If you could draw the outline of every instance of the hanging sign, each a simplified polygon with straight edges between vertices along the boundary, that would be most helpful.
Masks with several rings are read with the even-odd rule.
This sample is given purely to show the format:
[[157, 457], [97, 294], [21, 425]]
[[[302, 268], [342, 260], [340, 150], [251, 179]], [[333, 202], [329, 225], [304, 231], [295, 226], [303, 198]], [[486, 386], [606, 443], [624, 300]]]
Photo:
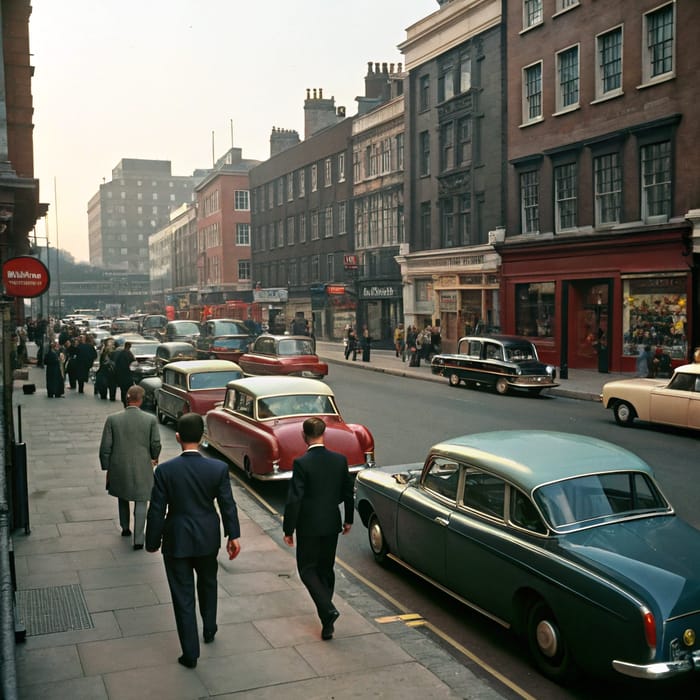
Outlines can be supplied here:
[[9, 259], [3, 263], [2, 272], [2, 279], [6, 294], [10, 296], [28, 298], [41, 296], [48, 289], [50, 282], [50, 275], [46, 265], [37, 258], [30, 256], [18, 256]]

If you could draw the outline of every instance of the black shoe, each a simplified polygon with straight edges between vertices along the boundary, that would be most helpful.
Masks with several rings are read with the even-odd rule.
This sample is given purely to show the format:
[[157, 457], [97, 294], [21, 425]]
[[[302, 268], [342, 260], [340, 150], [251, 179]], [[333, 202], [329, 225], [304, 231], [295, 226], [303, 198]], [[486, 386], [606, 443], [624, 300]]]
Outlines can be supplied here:
[[187, 668], [192, 669], [196, 668], [197, 664], [197, 660], [188, 658], [183, 655], [178, 658], [178, 663]]
[[339, 616], [339, 612], [334, 608], [329, 614], [323, 622], [322, 620], [322, 627], [321, 638], [324, 640], [329, 640], [333, 638], [334, 630], [334, 624]]
[[128, 537], [132, 535], [132, 533], [130, 529], [122, 529], [121, 536], [124, 537]]
[[218, 626], [215, 626], [214, 630], [212, 633], [208, 634], [204, 634], [203, 637], [204, 643], [208, 644], [213, 642], [215, 638], [215, 636], [218, 630]]
[[144, 549], [144, 545], [142, 544], [134, 544], [133, 547], [134, 550], [142, 550]]

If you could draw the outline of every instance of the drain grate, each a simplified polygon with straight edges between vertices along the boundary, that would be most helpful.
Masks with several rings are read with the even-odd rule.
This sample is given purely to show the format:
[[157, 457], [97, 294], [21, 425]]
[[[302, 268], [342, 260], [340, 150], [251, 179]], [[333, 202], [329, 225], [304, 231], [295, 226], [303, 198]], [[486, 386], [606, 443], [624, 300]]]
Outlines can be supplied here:
[[80, 584], [67, 585], [17, 591], [16, 596], [20, 617], [24, 624], [27, 636], [35, 636], [53, 633], [95, 628]]

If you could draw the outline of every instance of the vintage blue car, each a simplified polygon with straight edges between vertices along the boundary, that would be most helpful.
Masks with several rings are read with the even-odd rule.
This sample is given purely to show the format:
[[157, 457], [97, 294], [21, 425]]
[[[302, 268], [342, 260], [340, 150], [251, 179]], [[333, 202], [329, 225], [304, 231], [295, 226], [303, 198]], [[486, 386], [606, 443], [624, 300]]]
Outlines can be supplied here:
[[467, 336], [459, 339], [457, 353], [438, 354], [433, 357], [431, 364], [431, 373], [448, 378], [449, 385], [455, 387], [463, 383], [468, 386], [493, 388], [498, 394], [506, 394], [512, 389], [525, 391], [531, 394], [539, 394], [543, 389], [557, 386], [555, 368], [540, 361], [534, 344], [526, 338], [515, 336], [494, 335], [490, 336]]
[[371, 550], [378, 561], [391, 558], [496, 622], [523, 635], [538, 669], [554, 680], [566, 681], [582, 669], [595, 674], [617, 673], [644, 679], [668, 678], [700, 667], [700, 532], [677, 517], [655, 481], [650, 467], [633, 453], [612, 444], [584, 436], [546, 431], [503, 431], [462, 436], [431, 447], [424, 464], [363, 470], [356, 478], [356, 508], [368, 531]]

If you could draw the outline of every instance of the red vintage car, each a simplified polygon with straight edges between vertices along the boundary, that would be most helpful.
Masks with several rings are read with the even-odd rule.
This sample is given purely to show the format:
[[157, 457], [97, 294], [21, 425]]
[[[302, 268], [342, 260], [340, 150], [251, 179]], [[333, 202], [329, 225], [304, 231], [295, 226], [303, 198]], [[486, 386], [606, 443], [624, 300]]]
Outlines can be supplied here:
[[164, 423], [168, 420], [177, 421], [182, 414], [192, 412], [203, 415], [224, 399], [229, 381], [242, 377], [242, 370], [237, 364], [223, 360], [192, 360], [168, 363], [163, 370], [162, 385], [157, 391], [155, 409], [159, 422]]
[[291, 479], [293, 459], [303, 454], [307, 448], [302, 435], [302, 424], [309, 416], [319, 416], [327, 425], [323, 441], [328, 448], [346, 455], [351, 473], [374, 465], [374, 440], [370, 431], [363, 425], [346, 423], [340, 415], [332, 390], [323, 382], [307, 378], [287, 377], [249, 377], [229, 382], [224, 402], [207, 413], [205, 420], [205, 444], [215, 449], [244, 471], [248, 477], [265, 481]]
[[321, 379], [328, 374], [328, 365], [320, 360], [315, 352], [315, 344], [313, 338], [308, 336], [278, 335], [265, 334], [258, 337], [252, 346], [250, 351], [241, 356], [238, 362], [246, 375], [288, 375], [311, 378]]

